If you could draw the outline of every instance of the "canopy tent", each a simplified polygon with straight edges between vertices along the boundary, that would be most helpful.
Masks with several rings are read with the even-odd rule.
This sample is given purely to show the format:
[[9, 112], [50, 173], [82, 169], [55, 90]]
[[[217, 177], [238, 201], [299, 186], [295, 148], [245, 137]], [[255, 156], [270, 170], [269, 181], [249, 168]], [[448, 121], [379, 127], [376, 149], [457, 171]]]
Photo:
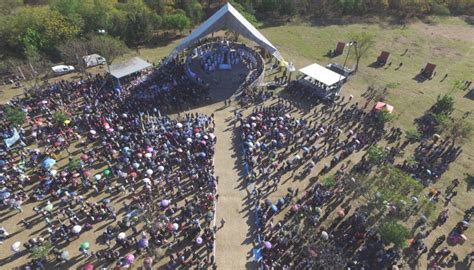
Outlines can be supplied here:
[[317, 81], [329, 87], [334, 85], [340, 81], [344, 81], [345, 77], [333, 71], [318, 64], [314, 63], [299, 70], [299, 72], [303, 73], [304, 75], [308, 76], [312, 79]]
[[281, 62], [285, 62], [278, 50], [248, 21], [229, 3], [227, 3], [215, 13], [207, 20], [196, 29], [177, 46], [169, 56], [168, 59], [170, 59], [196, 41], [204, 37], [213, 32], [226, 28], [237, 32], [241, 34], [245, 37], [255, 42], [271, 54]]
[[118, 64], [110, 65], [110, 74], [114, 77], [118, 79], [140, 71], [147, 68], [151, 67], [153, 65], [138, 57], [135, 57], [129, 60]]

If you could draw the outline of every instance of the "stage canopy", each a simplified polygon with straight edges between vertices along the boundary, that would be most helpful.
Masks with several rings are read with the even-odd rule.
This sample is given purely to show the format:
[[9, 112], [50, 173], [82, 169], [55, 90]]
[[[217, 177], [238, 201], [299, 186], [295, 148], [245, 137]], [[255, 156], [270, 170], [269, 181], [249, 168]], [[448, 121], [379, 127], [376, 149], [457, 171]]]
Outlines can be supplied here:
[[151, 67], [153, 65], [138, 57], [134, 57], [134, 58], [124, 62], [112, 65], [110, 65], [110, 74], [114, 77], [118, 79], [140, 71], [147, 68]]
[[299, 70], [299, 72], [300, 72], [309, 77], [327, 86], [330, 86], [334, 85], [340, 81], [344, 81], [345, 77], [329, 69], [318, 64], [314, 63]]
[[227, 3], [203, 23], [181, 42], [170, 55], [168, 59], [175, 56], [175, 55], [194, 43], [196, 41], [204, 37], [213, 32], [215, 32], [225, 28], [239, 33], [250, 40], [254, 41], [261, 47], [271, 54], [281, 62], [285, 62], [278, 50], [248, 21], [229, 3]]

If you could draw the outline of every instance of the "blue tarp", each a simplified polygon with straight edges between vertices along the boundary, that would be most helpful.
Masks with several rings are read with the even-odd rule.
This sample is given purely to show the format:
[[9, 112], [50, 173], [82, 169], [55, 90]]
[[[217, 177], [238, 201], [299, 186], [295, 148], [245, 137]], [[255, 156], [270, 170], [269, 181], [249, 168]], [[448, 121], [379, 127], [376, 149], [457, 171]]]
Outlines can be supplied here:
[[262, 249], [260, 248], [255, 248], [252, 250], [253, 256], [254, 261], [258, 261], [257, 262], [261, 260], [262, 258]]
[[55, 160], [49, 157], [47, 157], [42, 163], [42, 167], [47, 170], [49, 170], [53, 167], [56, 162]]
[[5, 144], [7, 148], [9, 148], [14, 144], [20, 139], [20, 136], [16, 128], [14, 128], [13, 131], [13, 135], [9, 138], [4, 139]]

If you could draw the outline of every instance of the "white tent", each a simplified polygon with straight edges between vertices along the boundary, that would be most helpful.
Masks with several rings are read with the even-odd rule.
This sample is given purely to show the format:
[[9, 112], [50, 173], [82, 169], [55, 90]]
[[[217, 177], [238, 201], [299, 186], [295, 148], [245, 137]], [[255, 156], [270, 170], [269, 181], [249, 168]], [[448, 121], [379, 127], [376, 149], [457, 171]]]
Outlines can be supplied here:
[[226, 28], [237, 32], [241, 34], [245, 37], [255, 42], [271, 54], [280, 61], [284, 61], [278, 50], [248, 21], [229, 3], [227, 3], [215, 13], [207, 20], [196, 29], [178, 45], [170, 55], [169, 57], [172, 57], [183, 50], [196, 41], [204, 37], [213, 32]]
[[345, 77], [329, 69], [318, 64], [314, 63], [299, 70], [299, 72], [303, 73], [304, 75], [308, 76], [312, 79], [322, 83], [327, 86], [331, 86], [345, 79]]
[[151, 67], [153, 65], [138, 57], [134, 57], [134, 58], [124, 62], [112, 65], [110, 65], [110, 74], [114, 77], [118, 79], [140, 71], [147, 68]]

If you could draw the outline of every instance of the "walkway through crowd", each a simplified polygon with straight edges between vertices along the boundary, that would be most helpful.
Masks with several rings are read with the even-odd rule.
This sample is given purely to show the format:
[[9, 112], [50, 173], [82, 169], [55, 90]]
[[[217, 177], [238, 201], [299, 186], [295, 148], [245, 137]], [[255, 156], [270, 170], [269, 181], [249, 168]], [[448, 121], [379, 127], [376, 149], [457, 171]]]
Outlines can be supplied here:
[[[216, 145], [216, 157], [220, 157], [215, 160], [216, 175], [219, 177], [218, 187], [219, 199], [217, 203], [217, 216], [216, 225], [219, 229], [217, 233], [217, 252], [216, 256], [218, 269], [247, 269], [246, 262], [250, 260], [248, 255], [252, 248], [252, 243], [253, 239], [248, 233], [252, 226], [249, 226], [249, 208], [245, 208], [245, 202], [243, 201], [247, 196], [247, 190], [241, 184], [242, 179], [239, 175], [240, 165], [239, 160], [240, 153], [235, 152], [240, 150], [237, 144], [241, 141], [234, 137], [236, 133], [233, 127], [232, 119], [223, 119], [226, 117], [215, 117], [222, 122], [216, 122], [216, 135], [219, 138]], [[218, 109], [214, 114], [223, 114], [228, 115], [230, 110], [234, 110], [234, 106], [230, 106], [220, 111]], [[222, 219], [224, 219], [224, 224], [221, 229]]]

